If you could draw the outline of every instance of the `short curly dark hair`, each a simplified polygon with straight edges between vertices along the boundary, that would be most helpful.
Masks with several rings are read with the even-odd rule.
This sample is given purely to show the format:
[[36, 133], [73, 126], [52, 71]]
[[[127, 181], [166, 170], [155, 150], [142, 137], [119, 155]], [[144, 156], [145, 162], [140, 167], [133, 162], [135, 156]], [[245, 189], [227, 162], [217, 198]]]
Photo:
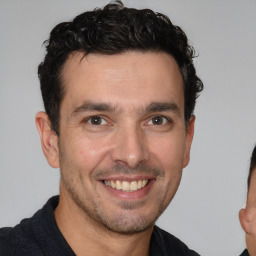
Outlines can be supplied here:
[[248, 188], [249, 190], [251, 180], [252, 174], [256, 169], [256, 144], [255, 146], [252, 153], [250, 161], [250, 165], [248, 178], [247, 185], [248, 183]]
[[115, 2], [107, 5], [102, 9], [98, 8], [93, 11], [85, 12], [76, 17], [73, 21], [60, 23], [51, 32], [46, 47], [47, 52], [44, 61], [38, 66], [38, 74], [40, 81], [45, 110], [48, 115], [51, 122], [52, 129], [59, 135], [59, 119], [60, 105], [65, 93], [65, 89], [61, 83], [61, 74], [64, 63], [71, 52], [78, 51], [82, 51], [86, 55], [92, 53], [108, 54], [111, 55], [121, 53], [128, 51], [143, 51], [165, 52], [174, 57], [180, 69], [183, 79], [184, 84], [185, 112], [185, 121], [187, 123], [193, 113], [195, 105], [196, 99], [203, 88], [203, 84], [197, 75], [193, 64], [194, 50], [188, 43], [187, 37], [180, 27], [173, 25], [167, 16], [160, 13], [156, 13], [149, 9], [138, 10], [133, 8], [125, 8], [120, 0]]

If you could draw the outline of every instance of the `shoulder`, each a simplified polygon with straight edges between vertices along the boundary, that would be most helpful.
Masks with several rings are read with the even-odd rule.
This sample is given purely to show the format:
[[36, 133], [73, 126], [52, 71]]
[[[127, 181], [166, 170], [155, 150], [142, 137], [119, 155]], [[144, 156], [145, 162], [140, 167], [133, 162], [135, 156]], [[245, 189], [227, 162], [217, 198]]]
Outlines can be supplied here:
[[[151, 243], [151, 247], [152, 251], [162, 251], [161, 255], [173, 255], [182, 256], [180, 255], [189, 256], [199, 256], [199, 254], [194, 251], [190, 249], [180, 240], [171, 234], [163, 230], [156, 226], [155, 226], [152, 234]], [[152, 256], [156, 255], [160, 255], [152, 253]]]
[[31, 218], [23, 219], [19, 224], [12, 228], [10, 227], [0, 228], [0, 255], [11, 256], [16, 255], [14, 256], [33, 255], [39, 256], [43, 255], [42, 248], [42, 241], [48, 241], [52, 234], [51, 230], [52, 222], [54, 222], [53, 212], [54, 208], [58, 203], [58, 197], [54, 197], [49, 199], [45, 206], [34, 214]]
[[28, 219], [23, 219], [21, 223], [14, 227], [13, 228], [9, 227], [1, 228], [0, 231], [0, 255], [13, 256], [13, 255], [17, 256], [30, 255], [33, 251], [33, 255], [41, 255], [40, 251], [36, 242], [32, 231], [29, 227], [30, 221], [32, 220]]
[[249, 253], [247, 249], [245, 249], [240, 256], [249, 256]]
[[6, 255], [7, 251], [8, 252], [10, 253], [12, 246], [11, 248], [10, 237], [12, 229], [13, 228], [7, 228], [7, 227], [5, 228], [1, 228], [0, 231], [0, 255]]

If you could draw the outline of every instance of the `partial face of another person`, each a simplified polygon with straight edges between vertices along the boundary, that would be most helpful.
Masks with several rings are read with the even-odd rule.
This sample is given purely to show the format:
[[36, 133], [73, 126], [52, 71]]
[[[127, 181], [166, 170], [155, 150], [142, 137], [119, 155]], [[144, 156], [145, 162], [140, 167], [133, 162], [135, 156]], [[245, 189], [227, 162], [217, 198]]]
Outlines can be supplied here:
[[251, 256], [256, 256], [256, 169], [254, 169], [252, 173], [247, 199], [246, 208], [241, 210], [239, 214], [241, 225], [244, 230], [246, 234], [246, 242], [248, 251]]
[[143, 231], [152, 226], [161, 213], [165, 210], [175, 194], [180, 182], [183, 168], [188, 164], [190, 148], [193, 136], [194, 124], [194, 118], [191, 118], [186, 128], [184, 117], [184, 101], [183, 80], [177, 64], [171, 56], [164, 53], [142, 52], [128, 52], [123, 54], [111, 55], [90, 54], [84, 57], [82, 53], [74, 53], [70, 55], [64, 66], [61, 79], [65, 90], [65, 95], [60, 107], [60, 134], [58, 141], [55, 160], [48, 157], [49, 163], [55, 167], [60, 167], [61, 173], [61, 188], [80, 213], [100, 227], [119, 233], [134, 233]]

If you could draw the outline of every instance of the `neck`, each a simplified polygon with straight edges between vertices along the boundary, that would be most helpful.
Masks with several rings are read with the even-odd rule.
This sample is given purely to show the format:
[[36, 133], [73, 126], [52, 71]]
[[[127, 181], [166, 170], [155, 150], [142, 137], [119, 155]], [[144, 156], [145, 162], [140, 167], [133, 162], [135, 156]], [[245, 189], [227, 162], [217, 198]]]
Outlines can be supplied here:
[[144, 256], [149, 256], [149, 250], [150, 240], [153, 229], [153, 227], [142, 232], [133, 234], [120, 234], [109, 230], [97, 222], [93, 220], [82, 211], [64, 191], [60, 191], [60, 201], [54, 213], [57, 224], [63, 236], [76, 255], [80, 256], [81, 255], [85, 256], [90, 255], [109, 255], [114, 256], [119, 255], [128, 256], [133, 256], [137, 255]]

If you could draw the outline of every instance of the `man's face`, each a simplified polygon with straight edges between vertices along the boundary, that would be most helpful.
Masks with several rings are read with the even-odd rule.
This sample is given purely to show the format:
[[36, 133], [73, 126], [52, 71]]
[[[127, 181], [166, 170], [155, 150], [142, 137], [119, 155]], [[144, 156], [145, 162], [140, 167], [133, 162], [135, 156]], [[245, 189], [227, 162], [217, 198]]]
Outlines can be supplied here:
[[256, 254], [256, 169], [254, 169], [252, 174], [248, 193], [247, 198], [246, 208], [241, 210], [239, 216], [242, 227], [244, 230], [246, 234], [246, 242], [249, 253], [251, 256], [255, 256]]
[[61, 105], [60, 116], [59, 157], [61, 173], [61, 182], [60, 201], [63, 194], [90, 220], [113, 231], [121, 233], [130, 233], [139, 232], [151, 227], [159, 216], [166, 208], [172, 199], [179, 185], [183, 169], [189, 162], [189, 153], [193, 134], [194, 118], [191, 119], [187, 131], [185, 126], [184, 115], [184, 102], [182, 77], [174, 58], [164, 53], [151, 53], [128, 52], [120, 55], [104, 55], [90, 54], [82, 59], [83, 53], [75, 53], [71, 55], [65, 64], [62, 74], [62, 80], [65, 90], [65, 96]]

